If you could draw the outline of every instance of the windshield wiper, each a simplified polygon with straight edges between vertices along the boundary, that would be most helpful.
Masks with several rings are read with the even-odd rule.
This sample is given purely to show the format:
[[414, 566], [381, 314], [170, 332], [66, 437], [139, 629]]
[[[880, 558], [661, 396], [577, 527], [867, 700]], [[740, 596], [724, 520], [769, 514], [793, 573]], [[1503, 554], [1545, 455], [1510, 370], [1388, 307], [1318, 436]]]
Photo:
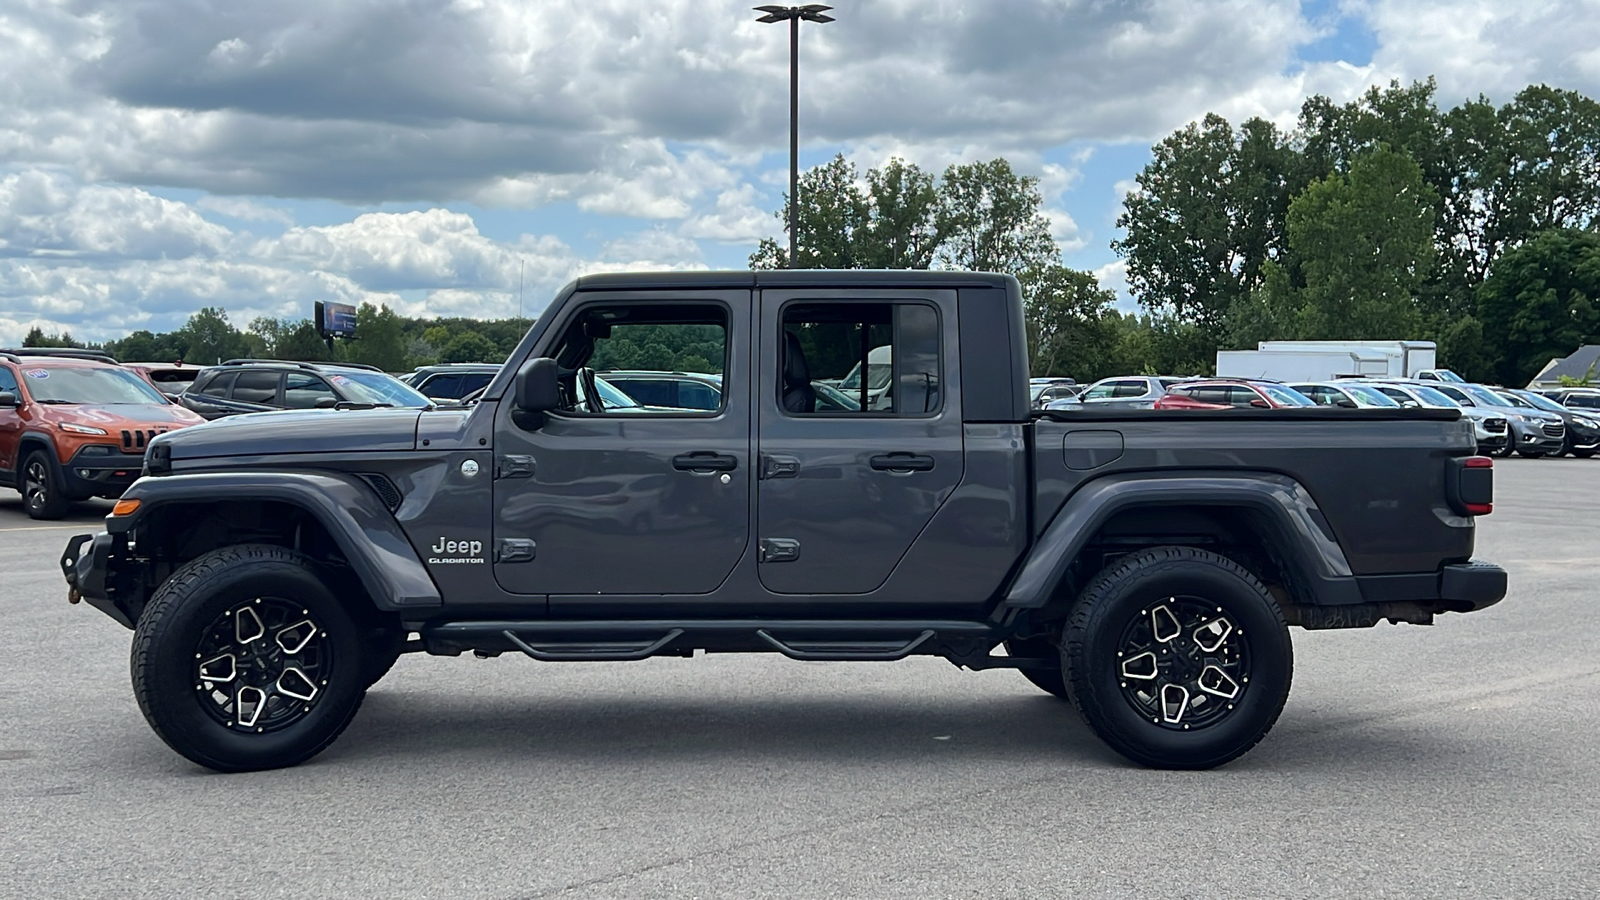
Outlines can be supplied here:
[[36, 399], [35, 402], [48, 405], [78, 405], [82, 401], [75, 401], [59, 399]]

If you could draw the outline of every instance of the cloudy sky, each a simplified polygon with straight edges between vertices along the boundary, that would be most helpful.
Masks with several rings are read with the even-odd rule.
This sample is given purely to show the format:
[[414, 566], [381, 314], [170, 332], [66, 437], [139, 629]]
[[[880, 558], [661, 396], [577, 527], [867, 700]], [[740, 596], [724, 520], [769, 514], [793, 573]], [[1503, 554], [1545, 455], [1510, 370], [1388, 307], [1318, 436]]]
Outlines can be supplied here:
[[[787, 31], [755, 22], [748, 0], [284, 0], [0, 0], [0, 346], [17, 342], [32, 324], [96, 340], [177, 327], [200, 305], [222, 305], [241, 326], [257, 315], [305, 317], [316, 299], [383, 302], [406, 314], [494, 317], [537, 312], [560, 284], [584, 272], [640, 268], [743, 267], [758, 238], [781, 235], [775, 216], [787, 178]], [[1208, 111], [1289, 121], [1309, 93], [1350, 99], [1370, 84], [1437, 76], [1442, 104], [1483, 94], [1502, 102], [1533, 81], [1600, 95], [1600, 0], [835, 0], [838, 21], [802, 33], [802, 167], [842, 152], [867, 169], [896, 154], [929, 169], [1000, 155], [1039, 178], [1066, 261], [1120, 288], [1120, 268], [1109, 248], [1122, 195], [1156, 139]]]

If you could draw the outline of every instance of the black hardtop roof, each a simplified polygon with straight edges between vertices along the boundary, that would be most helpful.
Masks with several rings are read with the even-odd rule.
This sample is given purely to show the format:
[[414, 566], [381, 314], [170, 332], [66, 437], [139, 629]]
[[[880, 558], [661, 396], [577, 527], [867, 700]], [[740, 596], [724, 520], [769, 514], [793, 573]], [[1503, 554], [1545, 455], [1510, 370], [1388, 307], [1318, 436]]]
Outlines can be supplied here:
[[1002, 274], [962, 271], [916, 270], [808, 269], [804, 270], [726, 270], [610, 273], [581, 276], [571, 286], [576, 290], [646, 290], [654, 288], [861, 287], [919, 286], [946, 288], [964, 286], [1003, 287], [1011, 277]]

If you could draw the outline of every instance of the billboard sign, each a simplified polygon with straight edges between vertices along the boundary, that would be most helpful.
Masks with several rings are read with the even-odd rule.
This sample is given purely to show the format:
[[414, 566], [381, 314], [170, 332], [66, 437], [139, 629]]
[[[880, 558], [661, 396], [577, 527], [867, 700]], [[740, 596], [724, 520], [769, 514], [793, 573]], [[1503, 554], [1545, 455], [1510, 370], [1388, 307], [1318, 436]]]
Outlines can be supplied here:
[[351, 337], [355, 334], [357, 318], [357, 307], [350, 304], [317, 301], [315, 305], [315, 320], [319, 334], [325, 337]]

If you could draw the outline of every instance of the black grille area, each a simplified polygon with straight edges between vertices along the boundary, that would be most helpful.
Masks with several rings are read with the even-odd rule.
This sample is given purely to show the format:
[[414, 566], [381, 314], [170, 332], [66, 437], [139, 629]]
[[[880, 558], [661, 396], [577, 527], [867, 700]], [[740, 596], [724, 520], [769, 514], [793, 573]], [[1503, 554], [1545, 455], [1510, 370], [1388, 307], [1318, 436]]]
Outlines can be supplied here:
[[1484, 420], [1484, 428], [1486, 432], [1493, 433], [1505, 433], [1507, 429], [1507, 423], [1505, 419], [1492, 418]]
[[374, 473], [360, 473], [359, 477], [371, 486], [385, 505], [391, 512], [397, 509], [403, 499], [400, 491], [385, 475]]
[[130, 430], [125, 429], [121, 431], [122, 451], [129, 453], [142, 453], [149, 442], [159, 435], [166, 432], [167, 428], [156, 428], [158, 429]]
[[1563, 438], [1565, 434], [1565, 426], [1561, 423], [1554, 424], [1546, 424], [1541, 427], [1545, 435], [1552, 438]]

